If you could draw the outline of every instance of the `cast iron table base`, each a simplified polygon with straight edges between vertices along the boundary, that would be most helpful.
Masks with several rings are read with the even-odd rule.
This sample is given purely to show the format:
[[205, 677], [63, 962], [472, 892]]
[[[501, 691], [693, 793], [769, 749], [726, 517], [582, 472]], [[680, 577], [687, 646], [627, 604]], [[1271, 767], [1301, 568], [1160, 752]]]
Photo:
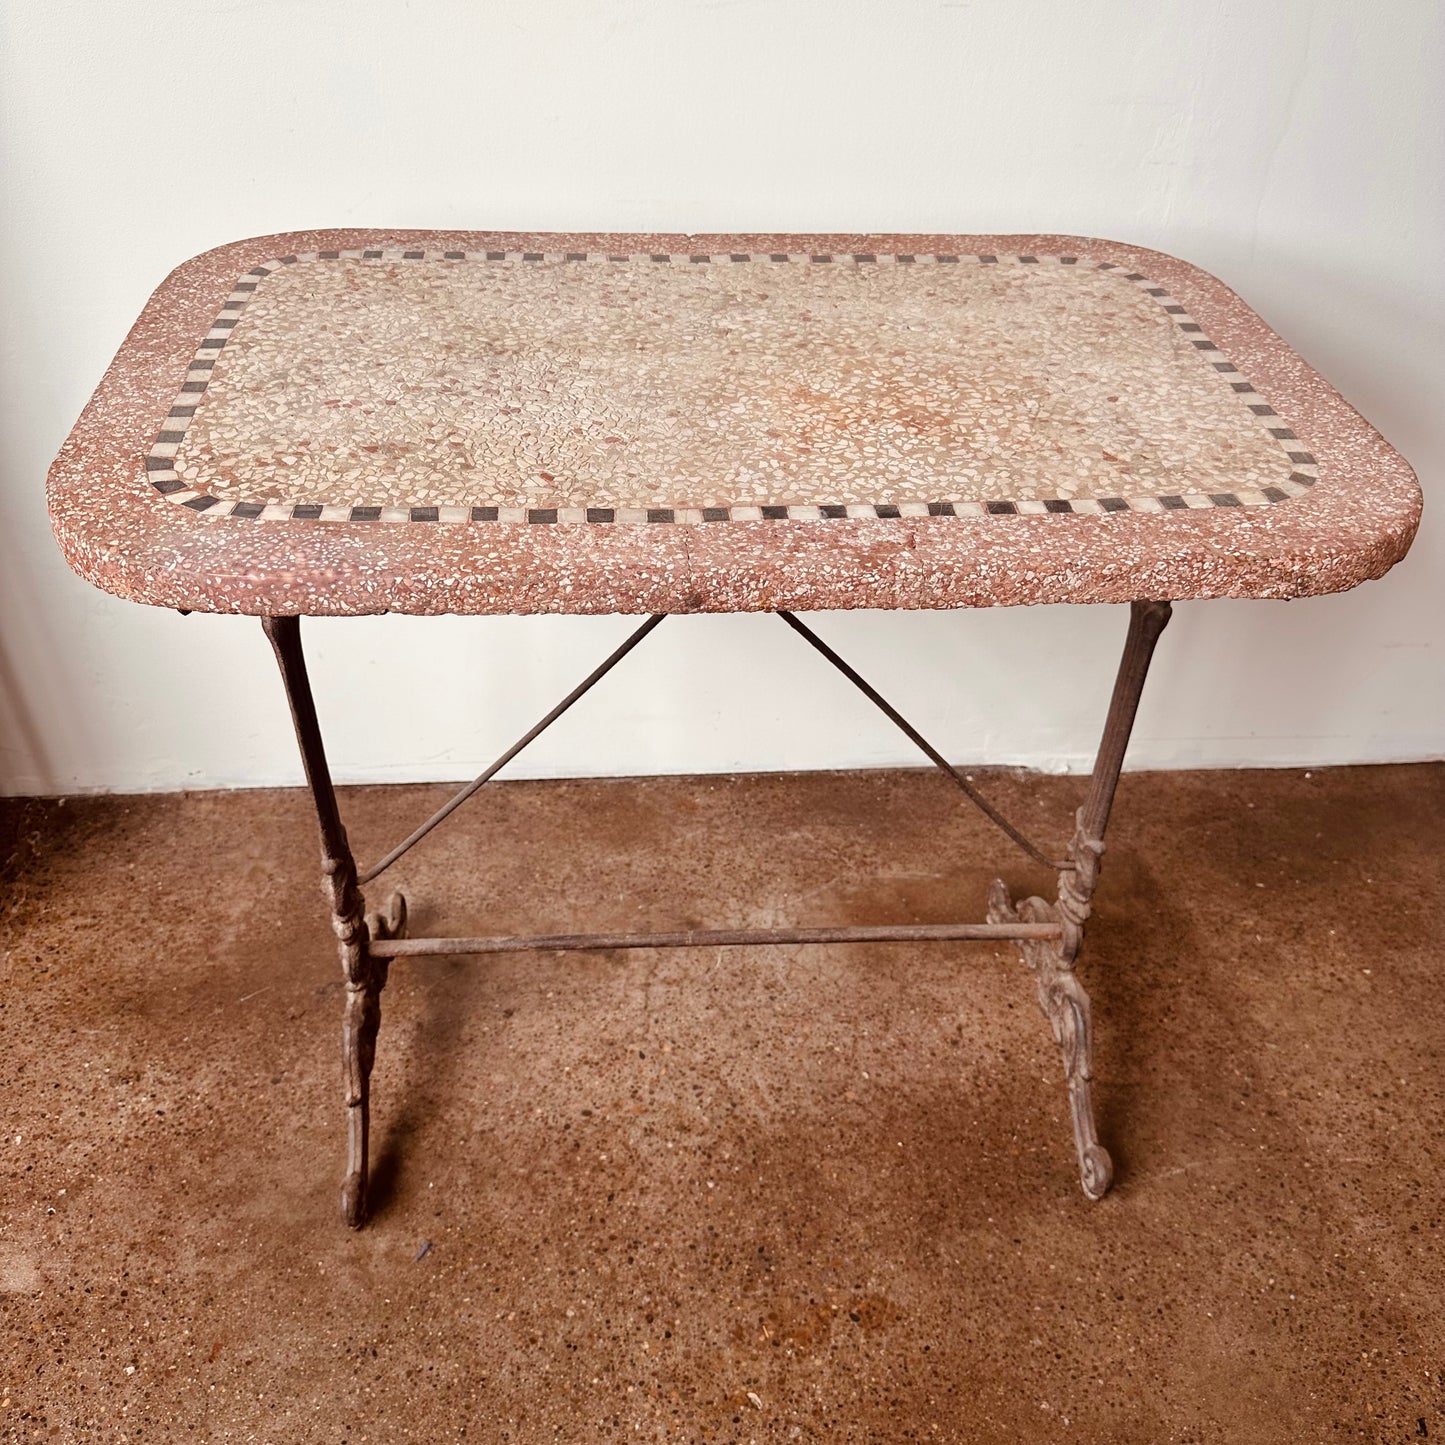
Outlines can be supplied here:
[[1055, 901], [1035, 896], [1014, 902], [1001, 879], [991, 885], [986, 923], [824, 928], [789, 928], [517, 937], [407, 938], [405, 897], [393, 892], [382, 909], [368, 913], [361, 883], [371, 881], [454, 811], [651, 632], [667, 614], [655, 614], [529, 733], [363, 876], [359, 873], [340, 814], [309, 681], [297, 615], [262, 619], [281, 671], [320, 828], [323, 886], [330, 906], [346, 988], [342, 1033], [348, 1146], [341, 1202], [344, 1221], [355, 1229], [366, 1220], [369, 1164], [370, 1084], [381, 1017], [380, 1000], [393, 958], [412, 956], [775, 944], [1012, 939], [1035, 977], [1039, 1002], [1062, 1053], [1082, 1188], [1089, 1199], [1102, 1199], [1113, 1179], [1111, 1156], [1098, 1139], [1091, 1094], [1093, 1034], [1090, 999], [1074, 970], [1091, 906], [1117, 781], [1155, 644], [1171, 613], [1169, 601], [1133, 602], [1125, 644], [1087, 796], [1064, 858], [1055, 864], [1006, 820], [913, 727], [796, 616], [783, 610], [776, 613], [860, 688], [926, 752], [982, 810], [1035, 860], [1059, 869]]

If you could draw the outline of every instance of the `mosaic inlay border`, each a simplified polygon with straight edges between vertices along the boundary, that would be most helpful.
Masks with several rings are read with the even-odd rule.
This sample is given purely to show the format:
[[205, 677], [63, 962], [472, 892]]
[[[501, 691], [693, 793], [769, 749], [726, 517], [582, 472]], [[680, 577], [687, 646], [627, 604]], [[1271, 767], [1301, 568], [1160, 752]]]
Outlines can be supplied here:
[[1223, 353], [1163, 287], [1115, 262], [1083, 262], [1071, 255], [834, 254], [780, 253], [658, 254], [562, 253], [374, 248], [298, 253], [256, 266], [239, 279], [197, 351], [179, 393], [144, 461], [148, 480], [159, 493], [197, 513], [257, 520], [304, 520], [346, 522], [494, 522], [546, 524], [695, 523], [790, 520], [877, 519], [1045, 514], [1098, 514], [1269, 505], [1302, 495], [1319, 479], [1316, 459], [1234, 364], [1223, 358], [1209, 362], [1277, 443], [1292, 467], [1287, 480], [1258, 490], [1125, 496], [879, 504], [643, 508], [525, 508], [490, 506], [333, 506], [315, 503], [230, 502], [195, 490], [175, 470], [175, 459], [220, 356], [247, 305], [266, 276], [298, 262], [345, 259], [403, 261], [710, 264], [760, 263], [886, 265], [995, 264], [1085, 266], [1118, 273], [1156, 301], [1200, 353]]

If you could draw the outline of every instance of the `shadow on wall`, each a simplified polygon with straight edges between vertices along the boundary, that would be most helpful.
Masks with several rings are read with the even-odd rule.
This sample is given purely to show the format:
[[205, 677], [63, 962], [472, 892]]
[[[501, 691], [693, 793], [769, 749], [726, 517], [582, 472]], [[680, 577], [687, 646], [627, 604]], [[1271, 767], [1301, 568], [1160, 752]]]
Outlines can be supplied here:
[[49, 778], [51, 764], [40, 729], [35, 724], [6, 646], [4, 635], [0, 632], [0, 778]]

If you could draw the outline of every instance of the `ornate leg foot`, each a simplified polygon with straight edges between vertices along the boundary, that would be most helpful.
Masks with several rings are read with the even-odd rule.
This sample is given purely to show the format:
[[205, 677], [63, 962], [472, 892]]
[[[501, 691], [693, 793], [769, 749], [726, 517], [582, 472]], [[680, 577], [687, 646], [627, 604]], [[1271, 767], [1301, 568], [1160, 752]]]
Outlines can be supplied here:
[[1061, 1050], [1068, 1087], [1074, 1136], [1083, 1191], [1089, 1199], [1100, 1200], [1112, 1184], [1113, 1168], [1110, 1156], [1099, 1142], [1095, 1123], [1091, 1091], [1092, 1031], [1090, 999], [1070, 965], [1063, 965], [1057, 954], [1050, 954], [1052, 961], [1035, 965], [1040, 1004]]
[[369, 1080], [375, 1056], [375, 1044], [380, 1022], [379, 996], [385, 977], [378, 981], [348, 982], [343, 1028], [343, 1039], [347, 1117], [347, 1162], [341, 1197], [343, 1220], [352, 1228], [359, 1228], [366, 1218], [369, 1157]]
[[[369, 1086], [381, 1016], [380, 995], [387, 980], [388, 960], [371, 957], [367, 946], [371, 940], [404, 936], [407, 906], [403, 894], [392, 893], [383, 911], [366, 914], [358, 933], [347, 928], [342, 914], [335, 915], [346, 978], [346, 998], [343, 1027], [343, 1050], [348, 1144], [346, 1174], [342, 1191], [342, 1211], [345, 1222], [352, 1228], [360, 1227], [366, 1216], [369, 1163]], [[358, 905], [361, 899], [353, 880], [350, 886]]]
[[[1078, 868], [1062, 878], [1058, 904], [1033, 896], [1014, 905], [1004, 884], [996, 880], [990, 889], [988, 915], [989, 922], [1063, 922], [1065, 936], [1056, 943], [1048, 940], [1020, 940], [1016, 943], [1035, 978], [1040, 1005], [1061, 1050], [1083, 1191], [1089, 1199], [1100, 1200], [1112, 1184], [1113, 1168], [1109, 1154], [1098, 1141], [1091, 1094], [1092, 1026], [1090, 999], [1074, 971], [1074, 960], [1081, 940], [1083, 919], [1088, 913], [1087, 899], [1075, 885], [1080, 872]], [[1088, 855], [1088, 884], [1090, 889], [1101, 846], [1077, 835], [1071, 856]]]
[[[325, 890], [331, 904], [334, 929], [338, 938], [346, 992], [343, 1020], [343, 1059], [345, 1100], [347, 1111], [347, 1164], [341, 1199], [343, 1219], [352, 1228], [360, 1227], [366, 1215], [369, 1150], [369, 1085], [380, 1022], [380, 994], [386, 983], [388, 961], [371, 957], [368, 945], [373, 924], [381, 933], [388, 921], [381, 915], [363, 916], [364, 903], [348, 851], [344, 857], [323, 860]], [[396, 911], [404, 918], [404, 906]]]

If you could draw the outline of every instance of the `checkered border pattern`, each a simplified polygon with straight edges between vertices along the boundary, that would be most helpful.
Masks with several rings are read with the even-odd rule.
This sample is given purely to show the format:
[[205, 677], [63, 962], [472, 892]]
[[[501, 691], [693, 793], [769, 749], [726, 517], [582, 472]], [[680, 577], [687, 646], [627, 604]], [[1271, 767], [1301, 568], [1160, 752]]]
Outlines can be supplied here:
[[144, 461], [148, 479], [158, 492], [194, 512], [247, 519], [352, 522], [495, 522], [548, 524], [689, 523], [857, 518], [874, 519], [1077, 513], [1152, 512], [1266, 505], [1304, 494], [1318, 479], [1317, 463], [1273, 409], [1164, 288], [1114, 262], [1082, 263], [1103, 271], [1115, 271], [1156, 300], [1274, 438], [1292, 466], [1288, 479], [1265, 489], [1159, 495], [851, 505], [742, 506], [698, 508], [525, 508], [490, 506], [337, 506], [296, 503], [231, 502], [191, 489], [175, 469], [175, 459], [224, 347], [261, 282], [274, 272], [302, 261], [350, 259], [396, 262], [433, 260], [489, 262], [722, 265], [754, 263], [872, 265], [1079, 265], [1075, 256], [756, 253], [621, 255], [602, 253], [478, 252], [388, 248], [322, 251], [288, 256], [256, 266], [238, 281], [189, 366], [185, 381]]

